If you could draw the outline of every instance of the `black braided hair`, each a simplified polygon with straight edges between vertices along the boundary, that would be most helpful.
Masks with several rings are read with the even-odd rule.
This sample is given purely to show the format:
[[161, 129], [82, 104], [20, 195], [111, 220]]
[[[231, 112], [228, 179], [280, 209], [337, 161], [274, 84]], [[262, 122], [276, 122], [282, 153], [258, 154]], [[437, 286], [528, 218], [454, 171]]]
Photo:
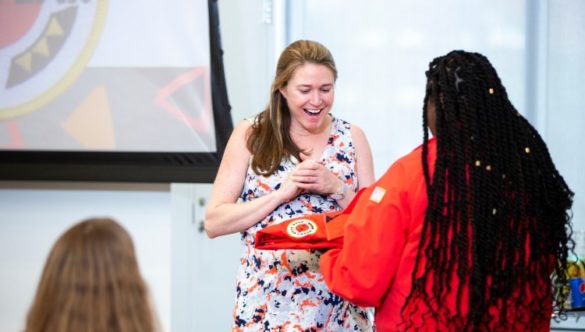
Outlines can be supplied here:
[[[559, 284], [566, 284], [567, 256], [574, 246], [570, 221], [573, 193], [557, 170], [540, 135], [512, 105], [496, 72], [486, 57], [480, 54], [461, 51], [453, 51], [432, 61], [427, 72], [427, 88], [423, 109], [423, 135], [422, 164], [427, 188], [428, 202], [419, 250], [413, 274], [413, 287], [402, 310], [404, 318], [417, 311], [424, 316], [431, 317], [458, 331], [509, 331], [513, 327], [524, 326], [527, 332], [551, 319], [543, 313], [552, 307], [562, 311], [567, 292], [553, 293], [550, 280], [552, 271], [557, 275]], [[436, 122], [437, 157], [433, 174], [428, 163], [428, 139], [427, 118], [428, 102], [435, 104]], [[445, 304], [448, 294], [456, 296], [456, 312], [450, 312]], [[411, 323], [406, 322], [406, 330], [418, 328]], [[530, 297], [521, 292], [531, 285]], [[463, 304], [464, 292], [468, 295], [468, 304]], [[464, 315], [462, 307], [470, 308]], [[453, 285], [456, 277], [462, 281]], [[426, 288], [429, 283], [433, 285], [430, 291]]]

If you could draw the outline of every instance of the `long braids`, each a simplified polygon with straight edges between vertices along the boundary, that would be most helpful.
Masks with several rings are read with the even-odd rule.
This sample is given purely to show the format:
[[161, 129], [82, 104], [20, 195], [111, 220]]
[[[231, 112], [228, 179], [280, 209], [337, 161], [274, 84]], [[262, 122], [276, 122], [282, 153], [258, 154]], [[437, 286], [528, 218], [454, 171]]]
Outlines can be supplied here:
[[[482, 54], [454, 51], [432, 61], [427, 72], [428, 81], [423, 114], [424, 141], [422, 162], [427, 188], [428, 202], [418, 256], [413, 274], [413, 287], [402, 312], [406, 316], [413, 311], [419, 311], [436, 319], [447, 317], [442, 323], [463, 331], [476, 331], [487, 330], [490, 322], [496, 320], [499, 325], [494, 329], [505, 331], [519, 323], [530, 330], [551, 318], [542, 314], [550, 305], [551, 291], [548, 273], [554, 268], [560, 285], [567, 282], [565, 272], [568, 253], [572, 249], [570, 215], [573, 194], [555, 167], [544, 142], [537, 132], [513, 107], [495, 70]], [[428, 135], [426, 115], [429, 100], [436, 106], [436, 125], [437, 155], [433, 174], [428, 163]], [[458, 312], [449, 312], [445, 304], [448, 294], [455, 294]], [[556, 309], [562, 309], [567, 293], [556, 293], [552, 306]], [[415, 298], [422, 300], [424, 308], [409, 306]], [[534, 285], [529, 296], [521, 292], [527, 285]], [[450, 289], [455, 275], [460, 281], [455, 289]], [[417, 328], [406, 322], [406, 329]], [[430, 291], [426, 287], [430, 282], [433, 286]], [[462, 304], [467, 293], [467, 305]], [[468, 313], [462, 311], [466, 305]]]

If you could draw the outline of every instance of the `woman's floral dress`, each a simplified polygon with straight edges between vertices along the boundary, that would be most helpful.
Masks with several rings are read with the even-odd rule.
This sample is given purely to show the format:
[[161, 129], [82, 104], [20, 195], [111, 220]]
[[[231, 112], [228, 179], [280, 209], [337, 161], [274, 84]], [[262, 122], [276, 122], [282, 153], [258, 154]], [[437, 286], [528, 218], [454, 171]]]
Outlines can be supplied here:
[[[372, 331], [372, 315], [368, 310], [355, 306], [329, 291], [322, 277], [319, 267], [319, 259], [321, 252], [314, 250], [258, 250], [254, 248], [254, 238], [257, 231], [269, 225], [302, 215], [340, 209], [336, 201], [325, 196], [313, 194], [302, 194], [292, 201], [280, 206], [264, 219], [242, 233], [244, 247], [237, 279], [237, 295], [234, 317], [233, 331], [312, 331]], [[347, 186], [355, 191], [358, 186], [355, 170], [355, 149], [352, 142], [349, 123], [333, 117], [330, 135], [322, 160], [327, 167], [344, 180]], [[279, 188], [295, 165], [291, 160], [283, 160], [276, 173], [268, 177], [257, 175], [249, 166], [241, 197], [245, 201], [253, 200]]]

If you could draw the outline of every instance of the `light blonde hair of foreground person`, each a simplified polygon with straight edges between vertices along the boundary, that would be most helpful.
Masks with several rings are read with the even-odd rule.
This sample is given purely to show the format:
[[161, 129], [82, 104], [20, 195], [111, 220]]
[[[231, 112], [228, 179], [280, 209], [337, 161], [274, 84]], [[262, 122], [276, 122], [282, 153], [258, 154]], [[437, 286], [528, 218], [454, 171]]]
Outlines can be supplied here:
[[25, 332], [81, 332], [128, 332], [132, 331], [149, 332], [160, 330], [149, 297], [147, 288], [140, 273], [131, 237], [121, 225], [109, 218], [91, 218], [78, 223], [62, 234], [53, 247], [45, 265], [34, 301], [28, 314]]

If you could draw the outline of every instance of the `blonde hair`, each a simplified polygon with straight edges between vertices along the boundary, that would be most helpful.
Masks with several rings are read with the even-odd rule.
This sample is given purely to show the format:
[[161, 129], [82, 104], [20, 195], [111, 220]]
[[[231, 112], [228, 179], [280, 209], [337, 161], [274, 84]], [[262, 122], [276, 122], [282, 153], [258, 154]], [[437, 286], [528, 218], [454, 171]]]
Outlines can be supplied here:
[[140, 273], [131, 237], [121, 225], [109, 218], [91, 218], [78, 223], [61, 235], [54, 245], [49, 255], [40, 280], [35, 298], [27, 317], [25, 332], [57, 331], [62, 332], [77, 331], [92, 332], [149, 332], [158, 330], [154, 312], [149, 299], [147, 288]]
[[290, 113], [285, 99], [279, 91], [286, 86], [296, 70], [301, 66], [308, 63], [323, 65], [331, 70], [336, 81], [337, 71], [333, 57], [329, 50], [318, 42], [307, 40], [299, 40], [290, 44], [281, 54], [277, 63], [276, 74], [271, 87], [269, 102], [264, 111], [259, 114], [251, 129], [246, 145], [252, 154], [252, 168], [256, 173], [267, 176], [274, 173], [278, 167], [283, 157], [288, 156], [293, 156], [299, 159], [301, 150], [292, 140], [289, 134], [290, 121]]

